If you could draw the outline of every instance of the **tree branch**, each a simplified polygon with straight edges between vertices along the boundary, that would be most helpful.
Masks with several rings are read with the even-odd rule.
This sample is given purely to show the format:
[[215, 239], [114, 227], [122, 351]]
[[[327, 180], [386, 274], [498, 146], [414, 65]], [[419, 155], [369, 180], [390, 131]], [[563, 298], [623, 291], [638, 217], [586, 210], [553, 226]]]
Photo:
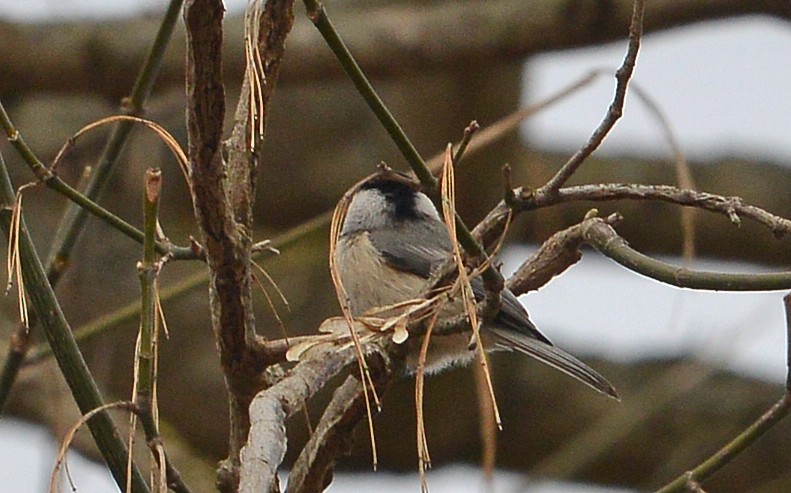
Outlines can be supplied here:
[[535, 192], [539, 196], [546, 194], [551, 195], [557, 192], [560, 187], [564, 185], [586, 159], [598, 148], [615, 125], [622, 115], [628, 84], [633, 73], [636, 62], [643, 30], [644, 0], [635, 0], [629, 31], [629, 40], [627, 52], [621, 66], [615, 73], [616, 83], [615, 94], [604, 118], [583, 147], [577, 151], [545, 185]]
[[310, 352], [280, 382], [256, 395], [250, 406], [251, 427], [248, 442], [241, 450], [240, 493], [254, 493], [279, 491], [277, 476], [277, 470], [282, 462], [286, 449], [285, 420], [300, 408], [332, 378], [355, 360], [354, 347], [348, 347], [342, 350], [329, 346]]
[[[334, 467], [338, 459], [350, 453], [353, 445], [353, 434], [357, 424], [366, 417], [365, 390], [356, 375], [350, 375], [340, 387], [336, 389], [319, 423], [291, 469], [286, 493], [308, 493], [322, 491], [328, 487], [332, 480]], [[390, 372], [385, 371], [377, 365], [369, 365], [376, 393], [382, 396], [385, 386], [390, 380]]]

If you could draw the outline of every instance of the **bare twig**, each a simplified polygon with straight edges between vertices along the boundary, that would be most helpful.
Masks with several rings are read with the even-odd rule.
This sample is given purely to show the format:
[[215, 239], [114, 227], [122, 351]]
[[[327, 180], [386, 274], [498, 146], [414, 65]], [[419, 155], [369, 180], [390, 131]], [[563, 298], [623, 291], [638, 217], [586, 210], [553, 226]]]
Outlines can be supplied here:
[[462, 139], [455, 151], [453, 155], [453, 161], [454, 166], [458, 166], [468, 147], [474, 134], [481, 128], [477, 121], [473, 120], [464, 130]]
[[583, 185], [564, 188], [559, 190], [555, 198], [539, 197], [529, 194], [523, 197], [521, 206], [528, 210], [576, 201], [650, 200], [655, 200], [693, 207], [724, 215], [736, 225], [740, 224], [742, 218], [747, 218], [765, 226], [779, 239], [791, 233], [791, 220], [770, 213], [758, 207], [743, 203], [740, 197], [731, 197], [662, 185], [652, 185], [605, 183], [606, 184]]
[[644, 0], [635, 0], [629, 32], [629, 39], [628, 48], [622, 64], [615, 74], [616, 82], [615, 95], [604, 118], [583, 147], [574, 154], [546, 184], [536, 191], [536, 195], [553, 195], [563, 186], [579, 167], [601, 144], [622, 115], [628, 84], [633, 72], [637, 58], [643, 29]]

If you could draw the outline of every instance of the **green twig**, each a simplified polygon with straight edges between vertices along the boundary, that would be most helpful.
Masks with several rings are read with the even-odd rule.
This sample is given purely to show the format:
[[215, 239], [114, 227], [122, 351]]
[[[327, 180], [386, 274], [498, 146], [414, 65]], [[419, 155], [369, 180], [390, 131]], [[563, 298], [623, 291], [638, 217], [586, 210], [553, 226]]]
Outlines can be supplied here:
[[747, 291], [759, 291], [791, 289], [791, 272], [769, 273], [754, 273], [742, 274], [696, 271], [671, 265], [649, 257], [629, 247], [626, 241], [618, 235], [612, 227], [604, 222], [596, 222], [583, 233], [584, 239], [601, 253], [627, 268], [648, 277], [677, 287], [704, 290]]
[[[122, 107], [124, 114], [138, 116], [144, 115], [144, 104], [152, 91], [154, 83], [159, 72], [166, 49], [171, 38], [184, 0], [171, 0], [152, 45], [138, 75], [129, 97], [124, 99]], [[48, 258], [47, 273], [51, 282], [56, 283], [68, 263], [73, 247], [83, 229], [89, 212], [77, 203], [69, 206], [58, 224]], [[84, 196], [93, 201], [97, 200], [104, 189], [115, 165], [123, 151], [134, 126], [134, 121], [119, 121], [114, 128], [84, 190]], [[165, 253], [160, 246], [160, 253]]]
[[161, 185], [161, 171], [149, 169], [146, 173], [144, 200], [144, 228], [145, 236], [143, 244], [144, 256], [138, 267], [138, 273], [141, 285], [141, 316], [139, 337], [138, 376], [135, 392], [135, 402], [141, 409], [150, 411], [152, 405], [153, 391], [155, 380], [155, 333], [157, 325], [156, 284], [159, 268], [155, 246]]
[[768, 411], [741, 433], [709, 458], [693, 469], [681, 475], [657, 491], [657, 493], [669, 493], [682, 491], [692, 485], [705, 481], [719, 471], [776, 424], [788, 414], [791, 409], [791, 294], [787, 294], [784, 298], [784, 302], [786, 317], [787, 343], [787, 376], [785, 394]]
[[137, 356], [137, 377], [134, 402], [138, 410], [137, 414], [143, 427], [147, 442], [153, 457], [159, 467], [165, 467], [167, 486], [179, 493], [188, 493], [190, 490], [168, 458], [162, 443], [155, 411], [155, 396], [154, 391], [157, 377], [156, 372], [157, 365], [158, 325], [157, 280], [161, 266], [155, 248], [162, 177], [160, 169], [150, 169], [146, 172], [144, 186], [144, 226], [143, 259], [137, 267], [141, 285], [141, 310], [139, 340], [139, 350]]
[[[62, 373], [81, 412], [85, 414], [103, 405], [103, 400], [82, 356], [45, 273], [23, 220], [19, 229], [19, 252], [22, 269], [22, 275], [30, 303], [43, 326], [45, 333]], [[125, 489], [128, 452], [125, 445], [107, 412], [100, 412], [87, 422], [96, 443], [116, 482], [121, 490]], [[8, 236], [10, 226], [10, 209], [15, 199], [15, 194], [3, 160], [0, 155], [0, 201], [5, 204], [5, 211], [0, 216], [0, 221]], [[145, 481], [137, 468], [133, 464], [132, 479], [132, 491], [136, 493], [145, 493], [149, 491]]]
[[[405, 133], [374, 89], [330, 21], [322, 4], [316, 0], [304, 0], [309, 18], [317, 28], [361, 95], [387, 132], [422, 184], [424, 189], [436, 204], [441, 204], [437, 181]], [[457, 213], [455, 219], [457, 234], [457, 239], [468, 255], [482, 262], [486, 259], [486, 253]], [[482, 276], [487, 285], [502, 285], [502, 277], [491, 265], [484, 270]]]
[[[150, 94], [161, 65], [165, 50], [172, 35], [183, 0], [171, 0], [156, 37], [140, 71], [129, 98], [123, 101], [127, 114], [142, 114], [144, 103]], [[88, 211], [77, 205], [71, 205], [57, 227], [46, 265], [45, 272], [51, 285], [55, 286], [68, 265], [72, 250], [84, 226]], [[133, 122], [122, 121], [116, 125], [107, 143], [93, 174], [86, 185], [85, 196], [95, 200], [106, 183], [109, 171], [117, 161], [131, 132]], [[24, 361], [29, 345], [31, 328], [35, 327], [37, 320], [32, 316], [28, 327], [19, 327], [12, 336], [6, 360], [0, 376], [0, 412], [2, 412], [10, 390]], [[25, 162], [34, 162], [38, 159], [28, 146], [24, 144], [21, 148]], [[187, 249], [170, 247], [176, 257], [187, 258], [191, 253]], [[0, 102], [0, 109], [6, 122], [4, 128], [10, 122]]]
[[307, 10], [308, 16], [327, 43], [361, 95], [370, 107], [419, 179], [428, 188], [437, 189], [437, 180], [431, 173], [416, 149], [391, 113], [386, 107], [374, 89], [339, 35], [327, 15], [323, 5], [316, 0], [304, 0]]

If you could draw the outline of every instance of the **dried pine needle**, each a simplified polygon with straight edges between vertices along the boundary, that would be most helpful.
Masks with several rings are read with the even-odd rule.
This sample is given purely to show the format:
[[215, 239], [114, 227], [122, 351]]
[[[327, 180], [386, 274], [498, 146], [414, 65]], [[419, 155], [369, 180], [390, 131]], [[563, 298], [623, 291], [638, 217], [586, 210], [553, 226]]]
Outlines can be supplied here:
[[10, 292], [15, 277], [17, 282], [17, 297], [20, 320], [25, 327], [29, 327], [28, 306], [25, 289], [19, 245], [19, 241], [22, 216], [22, 200], [24, 189], [35, 185], [35, 183], [29, 183], [19, 188], [16, 194], [12, 212], [8, 242], [7, 265], [7, 271], [8, 279], [6, 287], [6, 295]]
[[56, 493], [60, 491], [58, 478], [61, 467], [66, 464], [66, 455], [71, 444], [76, 434], [80, 427], [97, 414], [106, 410], [116, 408], [130, 410], [134, 410], [134, 403], [127, 401], [119, 401], [106, 404], [90, 411], [80, 418], [68, 431], [64, 437], [56, 457], [56, 461], [50, 478], [49, 493]]
[[452, 241], [454, 257], [459, 275], [458, 280], [460, 282], [462, 299], [473, 331], [473, 337], [478, 353], [480, 363], [483, 368], [495, 419], [498, 428], [502, 429], [502, 424], [489, 369], [487, 356], [480, 335], [480, 331], [476, 308], [475, 299], [467, 272], [463, 262], [460, 248], [456, 239], [455, 214], [455, 193], [454, 174], [452, 158], [452, 145], [448, 144], [446, 148], [441, 184], [442, 206], [443, 218]]
[[166, 145], [177, 160], [178, 163], [188, 185], [190, 184], [189, 173], [189, 162], [186, 154], [176, 139], [163, 127], [157, 123], [147, 119], [128, 115], [116, 115], [103, 118], [88, 124], [82, 128], [64, 143], [58, 152], [49, 168], [54, 171], [68, 150], [72, 148], [76, 140], [84, 134], [91, 130], [110, 123], [118, 121], [129, 121], [142, 124], [154, 132]]

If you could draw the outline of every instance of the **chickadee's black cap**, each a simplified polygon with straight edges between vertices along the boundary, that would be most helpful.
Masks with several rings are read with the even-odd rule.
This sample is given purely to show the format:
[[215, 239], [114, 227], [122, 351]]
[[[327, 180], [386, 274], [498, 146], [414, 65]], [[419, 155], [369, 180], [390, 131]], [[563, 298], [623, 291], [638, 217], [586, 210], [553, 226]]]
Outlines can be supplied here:
[[393, 170], [385, 165], [380, 165], [379, 171], [359, 184], [359, 190], [378, 190], [394, 208], [393, 212], [396, 220], [416, 219], [424, 216], [418, 210], [416, 201], [421, 187], [420, 183], [413, 177], [407, 174]]

